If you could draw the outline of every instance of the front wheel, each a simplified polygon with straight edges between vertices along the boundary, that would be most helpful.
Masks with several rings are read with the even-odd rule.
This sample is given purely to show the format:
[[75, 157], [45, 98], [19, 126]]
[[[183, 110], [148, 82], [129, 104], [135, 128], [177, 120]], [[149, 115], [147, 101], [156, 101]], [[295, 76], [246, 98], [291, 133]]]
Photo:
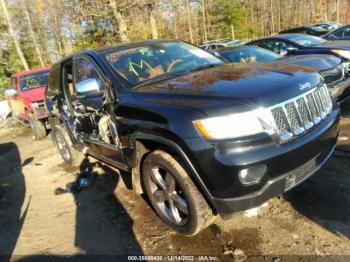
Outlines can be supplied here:
[[161, 150], [156, 150], [148, 155], [143, 163], [142, 170], [143, 181], [146, 192], [155, 211], [166, 224], [180, 233], [188, 235], [194, 235], [210, 225], [214, 217], [211, 209], [206, 201], [184, 169], [172, 156]]
[[34, 117], [32, 114], [29, 114], [29, 123], [33, 133], [35, 141], [43, 138], [46, 137], [47, 133], [45, 125], [43, 122], [36, 119]]

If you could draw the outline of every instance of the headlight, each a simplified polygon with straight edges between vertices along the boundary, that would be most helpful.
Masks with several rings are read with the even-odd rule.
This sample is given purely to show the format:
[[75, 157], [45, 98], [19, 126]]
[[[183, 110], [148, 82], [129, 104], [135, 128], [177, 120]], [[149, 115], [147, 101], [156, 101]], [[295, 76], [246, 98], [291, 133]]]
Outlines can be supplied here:
[[342, 50], [338, 50], [336, 49], [331, 51], [336, 54], [349, 60], [350, 60], [350, 51]]
[[193, 122], [197, 129], [200, 134], [207, 139], [212, 140], [216, 140], [229, 139], [249, 136], [258, 134], [263, 133], [273, 134], [275, 127], [275, 123], [272, 115], [270, 110], [262, 109], [257, 109], [257, 110], [245, 112], [244, 113], [232, 114], [221, 116], [197, 120]]
[[37, 109], [39, 107], [37, 103], [33, 102], [35, 103], [31, 103], [31, 105], [33, 109]]

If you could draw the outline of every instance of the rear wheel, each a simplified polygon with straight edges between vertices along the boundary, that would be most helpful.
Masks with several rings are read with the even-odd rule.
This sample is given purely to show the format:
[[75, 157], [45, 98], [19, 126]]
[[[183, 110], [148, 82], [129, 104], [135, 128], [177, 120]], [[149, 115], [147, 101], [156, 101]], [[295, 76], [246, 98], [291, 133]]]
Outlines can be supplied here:
[[61, 156], [65, 162], [66, 163], [70, 165], [76, 165], [79, 161], [76, 150], [69, 143], [64, 135], [61, 130], [60, 131], [57, 127], [53, 127], [51, 131], [51, 135], [54, 142]]
[[165, 223], [178, 232], [188, 235], [195, 235], [203, 229], [210, 225], [214, 217], [211, 209], [202, 195], [192, 181], [182, 166], [170, 155], [160, 150], [156, 150], [147, 156], [143, 164], [142, 173], [144, 186], [147, 194], [156, 212]]
[[46, 137], [47, 133], [45, 125], [43, 122], [36, 119], [34, 117], [32, 114], [29, 114], [29, 123], [33, 133], [34, 137], [34, 139], [38, 140], [43, 138]]

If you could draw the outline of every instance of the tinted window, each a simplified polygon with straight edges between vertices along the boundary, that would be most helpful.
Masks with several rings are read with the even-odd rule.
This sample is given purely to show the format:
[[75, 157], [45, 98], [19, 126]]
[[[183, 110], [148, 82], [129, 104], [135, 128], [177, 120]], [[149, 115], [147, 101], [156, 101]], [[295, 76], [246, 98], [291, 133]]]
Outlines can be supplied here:
[[122, 50], [116, 50], [110, 51], [104, 54], [104, 57], [120, 77], [127, 81], [130, 88], [145, 81], [154, 78], [158, 78], [162, 76], [170, 76], [176, 74], [180, 74], [194, 70], [200, 67], [204, 67], [214, 65], [223, 64], [222, 61], [213, 55], [201, 49], [186, 43], [178, 42], [162, 42], [164, 43], [159, 43], [148, 45]]
[[265, 49], [254, 47], [248, 47], [244, 48], [239, 48], [230, 50], [220, 54], [231, 62], [248, 63], [257, 63], [268, 62], [276, 60], [280, 58], [281, 58], [281, 56], [275, 53]]
[[348, 28], [343, 31], [343, 35], [341, 36], [349, 38], [350, 36], [350, 28]]
[[[74, 60], [74, 85], [78, 90], [77, 85], [80, 83], [94, 79], [97, 81], [100, 91], [104, 86], [102, 78], [98, 72], [96, 67], [95, 64], [88, 59], [86, 58], [78, 58]], [[81, 91], [78, 92], [81, 93]], [[88, 92], [90, 91], [85, 91]]]
[[264, 45], [269, 49], [277, 53], [279, 53], [283, 50], [285, 50], [289, 47], [293, 47], [292, 46], [281, 41], [277, 40], [272, 40], [272, 39], [270, 40], [266, 40], [264, 41]]
[[39, 87], [43, 87], [47, 86], [48, 80], [48, 71], [43, 71], [45, 72], [41, 72], [25, 75], [20, 77], [20, 81], [21, 89], [22, 91], [26, 91], [32, 89], [38, 88]]
[[75, 82], [76, 84], [85, 80], [93, 78], [94, 79], [98, 79], [100, 78], [95, 66], [92, 62], [85, 58], [77, 58], [79, 59], [75, 59]]

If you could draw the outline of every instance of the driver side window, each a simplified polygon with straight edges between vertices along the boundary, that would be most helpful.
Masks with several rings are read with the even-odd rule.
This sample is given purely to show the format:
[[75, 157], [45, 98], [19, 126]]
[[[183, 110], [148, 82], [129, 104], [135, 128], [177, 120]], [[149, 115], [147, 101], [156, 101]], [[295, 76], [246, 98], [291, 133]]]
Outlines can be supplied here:
[[74, 80], [75, 92], [79, 94], [90, 93], [88, 92], [94, 91], [98, 92], [102, 90], [104, 86], [104, 82], [103, 82], [102, 78], [98, 72], [95, 65], [89, 60], [86, 58], [78, 58], [74, 60]]

